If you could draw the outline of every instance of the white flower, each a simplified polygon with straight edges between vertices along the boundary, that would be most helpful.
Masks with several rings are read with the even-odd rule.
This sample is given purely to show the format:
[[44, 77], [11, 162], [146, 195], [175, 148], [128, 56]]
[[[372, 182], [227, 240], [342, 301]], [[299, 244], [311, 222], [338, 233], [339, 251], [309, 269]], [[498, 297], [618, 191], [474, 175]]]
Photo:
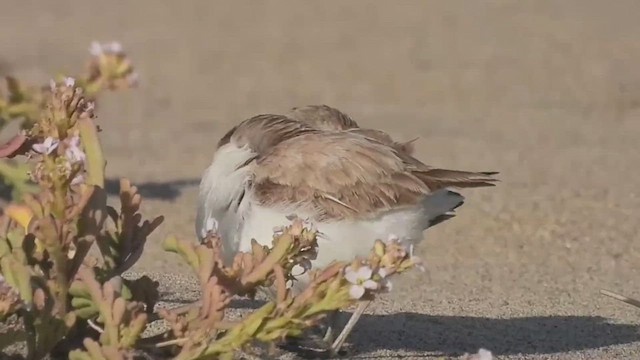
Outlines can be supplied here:
[[98, 42], [97, 41], [93, 41], [90, 46], [89, 51], [93, 56], [98, 56], [102, 54], [103, 53], [103, 49], [102, 45]]
[[129, 86], [134, 87], [138, 86], [140, 83], [140, 78], [139, 73], [135, 72], [131, 72], [126, 78], [127, 81]]
[[469, 360], [492, 360], [493, 358], [491, 351], [481, 348], [477, 353], [470, 356], [467, 355], [465, 358]]
[[365, 265], [360, 267], [356, 270], [351, 266], [347, 266], [345, 269], [345, 279], [352, 284], [349, 290], [349, 294], [352, 298], [357, 299], [361, 298], [365, 293], [366, 289], [377, 289], [379, 284], [371, 279], [373, 272], [370, 267]]
[[56, 149], [59, 144], [59, 140], [52, 137], [48, 137], [40, 144], [35, 144], [32, 146], [33, 150], [41, 154], [49, 154]]
[[87, 112], [91, 112], [95, 110], [95, 102], [91, 101], [86, 102], [86, 103], [84, 111]]
[[480, 349], [479, 350], [477, 354], [479, 359], [480, 360], [492, 360], [493, 358], [491, 351], [482, 348]]
[[123, 49], [122, 45], [118, 42], [114, 41], [107, 43], [102, 44], [97, 41], [93, 41], [89, 48], [89, 52], [94, 56], [99, 56], [103, 54], [123, 54]]
[[69, 87], [73, 87], [75, 84], [75, 79], [71, 77], [66, 77], [65, 76], [64, 81], [65, 86]]
[[51, 79], [49, 81], [50, 90], [53, 92], [55, 92], [56, 88], [57, 88], [57, 84], [56, 84], [55, 80]]
[[79, 173], [74, 177], [70, 183], [70, 185], [77, 185], [83, 183], [85, 179], [83, 174]]
[[119, 54], [123, 52], [123, 47], [120, 43], [116, 41], [112, 41], [112, 42], [103, 45], [103, 47], [106, 51], [106, 52], [114, 54]]
[[80, 137], [76, 135], [68, 139], [68, 145], [65, 151], [65, 156], [71, 165], [78, 162], [84, 162], [86, 158], [85, 154], [80, 147]]

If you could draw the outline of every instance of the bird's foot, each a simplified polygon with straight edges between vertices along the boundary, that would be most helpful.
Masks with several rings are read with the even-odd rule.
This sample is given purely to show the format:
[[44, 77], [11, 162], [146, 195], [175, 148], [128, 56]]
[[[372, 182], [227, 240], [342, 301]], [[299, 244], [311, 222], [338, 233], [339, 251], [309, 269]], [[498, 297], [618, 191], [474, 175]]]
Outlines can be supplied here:
[[348, 351], [343, 348], [336, 352], [332, 346], [331, 341], [327, 341], [324, 337], [314, 334], [303, 337], [290, 337], [286, 338], [284, 344], [279, 345], [281, 349], [293, 352], [305, 359], [333, 359], [342, 357], [348, 354]]

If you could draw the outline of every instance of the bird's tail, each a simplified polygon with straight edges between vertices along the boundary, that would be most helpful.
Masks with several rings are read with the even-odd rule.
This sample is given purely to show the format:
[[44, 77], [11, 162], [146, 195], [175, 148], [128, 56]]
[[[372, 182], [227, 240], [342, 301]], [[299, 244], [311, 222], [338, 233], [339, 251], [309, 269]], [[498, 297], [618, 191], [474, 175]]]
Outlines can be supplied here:
[[424, 225], [424, 229], [434, 226], [455, 216], [455, 209], [461, 206], [464, 202], [464, 197], [459, 193], [446, 189], [440, 189], [426, 196], [421, 203], [424, 214], [424, 218], [426, 221]]
[[413, 173], [433, 191], [448, 187], [465, 188], [481, 187], [494, 186], [499, 180], [494, 177], [499, 172], [475, 172], [441, 169], [436, 168], [427, 170], [419, 171]]

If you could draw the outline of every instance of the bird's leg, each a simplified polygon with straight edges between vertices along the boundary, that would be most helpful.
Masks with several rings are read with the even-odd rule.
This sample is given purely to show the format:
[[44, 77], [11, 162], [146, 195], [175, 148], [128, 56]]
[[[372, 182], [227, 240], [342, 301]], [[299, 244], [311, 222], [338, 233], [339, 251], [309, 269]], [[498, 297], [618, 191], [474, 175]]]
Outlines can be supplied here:
[[339, 314], [340, 310], [333, 310], [328, 312], [326, 317], [322, 321], [323, 326], [319, 324], [319, 333], [313, 330], [309, 331], [304, 335], [296, 337], [287, 337], [286, 342], [282, 347], [292, 350], [298, 348], [298, 350], [304, 349], [305, 350], [328, 353], [335, 338], [335, 331], [338, 327]]
[[332, 355], [337, 355], [345, 341], [348, 336], [355, 326], [359, 319], [371, 302], [370, 300], [366, 301], [363, 301], [358, 304], [356, 309], [345, 326], [342, 331], [332, 344], [330, 351]]
[[314, 344], [314, 348], [315, 347], [324, 351], [329, 351], [335, 338], [335, 333], [338, 328], [338, 324], [340, 317], [340, 310], [333, 310], [329, 312], [324, 320], [325, 326], [325, 330], [323, 338], [313, 336], [310, 340], [310, 344]]

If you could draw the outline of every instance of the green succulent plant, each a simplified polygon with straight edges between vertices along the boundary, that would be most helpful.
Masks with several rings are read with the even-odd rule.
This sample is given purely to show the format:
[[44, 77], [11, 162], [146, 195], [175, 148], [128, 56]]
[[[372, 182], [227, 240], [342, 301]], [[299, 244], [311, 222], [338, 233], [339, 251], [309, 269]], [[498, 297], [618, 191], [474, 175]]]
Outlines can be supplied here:
[[[290, 273], [295, 265], [307, 265], [317, 253], [316, 231], [298, 218], [275, 234], [270, 247], [254, 242], [251, 251], [238, 253], [230, 266], [222, 261], [221, 240], [213, 233], [200, 243], [169, 237], [164, 241], [164, 250], [178, 254], [193, 270], [199, 279], [202, 299], [175, 309], [156, 309], [159, 283], [145, 276], [133, 279], [122, 277], [142, 256], [147, 239], [162, 222], [163, 216], [145, 220], [140, 212], [142, 197], [127, 179], [120, 180], [120, 207], [109, 206], [105, 190], [105, 160], [94, 120], [94, 101], [101, 90], [126, 88], [135, 84], [137, 78], [129, 60], [117, 43], [105, 44], [93, 44], [87, 74], [77, 79], [59, 76], [46, 87], [26, 87], [14, 78], [7, 78], [8, 95], [0, 98], [0, 127], [10, 121], [21, 121], [22, 130], [0, 149], [0, 178], [17, 192], [0, 218], [0, 300], [0, 321], [19, 320], [21, 325], [10, 332], [0, 332], [0, 350], [17, 342], [26, 342], [27, 359], [41, 359], [51, 354], [81, 360], [110, 360], [133, 359], [142, 353], [152, 353], [156, 356], [186, 360], [219, 358], [228, 359], [255, 342], [275, 343], [289, 336], [300, 335], [304, 329], [315, 324], [329, 312], [375, 296], [386, 286], [363, 287], [358, 276], [367, 275], [365, 281], [386, 284], [387, 277], [413, 267], [417, 261], [397, 242], [377, 241], [369, 256], [348, 262], [335, 262], [323, 269], [311, 269], [309, 286], [295, 295], [286, 284], [295, 277]], [[224, 317], [231, 299], [237, 296], [254, 297], [259, 288], [271, 288], [275, 294], [274, 299], [237, 322]], [[164, 319], [168, 325], [166, 332], [143, 338], [144, 331], [153, 320]], [[27, 164], [13, 165], [8, 159], [27, 158]], [[99, 256], [88, 255], [94, 245]]]

